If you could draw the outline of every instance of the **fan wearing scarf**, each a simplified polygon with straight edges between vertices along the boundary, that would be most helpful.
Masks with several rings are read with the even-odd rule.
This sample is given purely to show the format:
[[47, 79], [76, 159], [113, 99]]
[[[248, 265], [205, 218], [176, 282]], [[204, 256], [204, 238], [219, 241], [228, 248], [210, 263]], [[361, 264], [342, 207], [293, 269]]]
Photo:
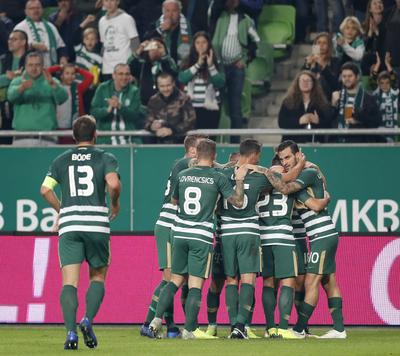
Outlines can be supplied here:
[[[25, 10], [26, 18], [21, 22], [15, 26], [14, 30], [21, 30], [27, 33], [29, 45], [36, 51], [42, 53], [45, 67], [59, 63], [64, 64], [68, 62], [66, 46], [59, 33], [56, 27], [51, 23], [42, 18], [43, 10], [42, 3], [38, 0], [28, 0], [25, 6]], [[60, 57], [58, 61], [58, 56]]]
[[191, 28], [185, 16], [181, 13], [182, 7], [180, 0], [164, 0], [162, 7], [162, 15], [156, 23], [156, 29], [145, 34], [145, 39], [148, 39], [156, 37], [162, 37], [168, 49], [170, 55], [175, 61], [179, 65], [183, 59], [189, 55], [190, 49], [190, 45], [192, 40], [191, 35]]
[[[342, 87], [341, 91], [337, 91], [332, 94], [332, 105], [336, 107], [338, 111], [337, 118], [337, 128], [376, 128], [380, 126], [381, 122], [381, 115], [377, 104], [373, 96], [367, 93], [359, 83], [359, 68], [354, 62], [347, 62], [341, 66], [341, 73]], [[368, 136], [346, 136], [338, 138], [340, 142], [367, 142], [376, 141], [375, 138]]]

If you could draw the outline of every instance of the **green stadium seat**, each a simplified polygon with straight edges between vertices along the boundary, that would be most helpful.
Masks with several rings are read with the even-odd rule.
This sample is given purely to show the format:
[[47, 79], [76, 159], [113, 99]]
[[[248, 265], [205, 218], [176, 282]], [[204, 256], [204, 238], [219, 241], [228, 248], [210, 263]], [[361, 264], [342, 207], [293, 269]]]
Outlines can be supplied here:
[[370, 91], [371, 90], [370, 83], [370, 76], [366, 75], [365, 75], [361, 77], [361, 84], [366, 91]]
[[274, 58], [280, 58], [286, 56], [288, 52], [288, 48], [294, 43], [295, 35], [295, 17], [296, 11], [293, 6], [285, 5], [265, 5], [263, 8], [259, 18], [258, 32], [262, 40], [271, 44], [274, 48]]
[[42, 17], [47, 20], [49, 20], [49, 16], [53, 13], [57, 11], [58, 11], [58, 7], [56, 6], [48, 6], [50, 7], [46, 7], [43, 9], [43, 13]]

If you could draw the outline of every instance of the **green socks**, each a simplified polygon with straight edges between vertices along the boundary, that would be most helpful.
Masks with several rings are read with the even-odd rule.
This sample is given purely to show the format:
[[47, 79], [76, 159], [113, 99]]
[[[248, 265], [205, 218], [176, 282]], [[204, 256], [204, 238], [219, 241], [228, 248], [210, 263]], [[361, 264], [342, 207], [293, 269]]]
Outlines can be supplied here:
[[148, 323], [150, 323], [153, 319], [155, 315], [156, 310], [159, 299], [160, 294], [162, 289], [166, 286], [168, 282], [164, 280], [162, 280], [158, 286], [156, 288], [153, 293], [151, 303], [149, 306], [149, 309], [146, 318], [145, 322]]
[[293, 305], [294, 292], [294, 288], [293, 288], [286, 286], [281, 286], [280, 290], [279, 303], [279, 309], [280, 317], [279, 328], [282, 329], [288, 329], [288, 324], [292, 309]]
[[254, 294], [254, 288], [252, 284], [244, 283], [242, 283], [240, 287], [239, 302], [238, 314], [237, 319], [237, 323], [245, 325], [249, 319], [249, 316], [252, 309]]
[[250, 312], [249, 313], [248, 319], [245, 325], [248, 326], [250, 326], [252, 324], [252, 320], [255, 306], [255, 297], [253, 292], [253, 300]]
[[86, 317], [90, 320], [88, 321], [92, 322], [98, 311], [103, 300], [105, 292], [104, 283], [105, 282], [93, 281], [92, 281], [87, 291], [86, 296]]
[[342, 310], [342, 298], [340, 297], [331, 297], [333, 298], [328, 298], [328, 306], [331, 311], [331, 315], [333, 320], [333, 328], [338, 331], [340, 332], [344, 331], [343, 317]]
[[195, 288], [190, 288], [189, 291], [186, 303], [185, 308], [186, 321], [184, 327], [187, 331], [194, 331], [197, 327], [197, 322], [198, 314], [200, 309], [201, 301], [201, 289]]
[[181, 302], [182, 308], [185, 314], [185, 307], [186, 301], [188, 296], [189, 288], [187, 284], [184, 284], [181, 289]]
[[171, 303], [167, 309], [164, 314], [164, 318], [168, 329], [171, 328], [176, 327], [176, 325], [174, 323], [173, 317], [174, 311], [174, 298]]
[[238, 286], [236, 285], [235, 285], [230, 284], [226, 285], [225, 295], [226, 299], [226, 306], [228, 311], [230, 322], [230, 323], [233, 327], [237, 322], [238, 305], [239, 299]]
[[263, 289], [262, 295], [262, 299], [263, 307], [267, 325], [267, 329], [274, 328], [275, 328], [274, 312], [276, 307], [276, 298], [275, 289], [273, 288], [264, 286]]
[[177, 292], [178, 288], [173, 282], [168, 282], [168, 283], [161, 291], [155, 314], [155, 318], [156, 317], [161, 319], [166, 311], [170, 308], [171, 303], [173, 303], [175, 293]]
[[220, 293], [215, 293], [208, 289], [207, 298], [207, 307], [208, 323], [214, 325], [217, 323], [217, 314], [220, 302]]
[[77, 332], [76, 319], [76, 314], [78, 306], [77, 290], [78, 289], [71, 285], [64, 285], [60, 297], [60, 302], [62, 309], [64, 319], [64, 323], [67, 331], [72, 331]]
[[308, 320], [309, 320], [315, 308], [315, 306], [313, 306], [305, 302], [303, 302], [300, 307], [299, 312], [298, 319], [296, 324], [293, 328], [296, 332], [301, 332], [306, 328], [308, 324]]
[[298, 314], [299, 314], [300, 306], [302, 302], [304, 302], [305, 295], [305, 291], [295, 291], [295, 293], [294, 302], [297, 313]]

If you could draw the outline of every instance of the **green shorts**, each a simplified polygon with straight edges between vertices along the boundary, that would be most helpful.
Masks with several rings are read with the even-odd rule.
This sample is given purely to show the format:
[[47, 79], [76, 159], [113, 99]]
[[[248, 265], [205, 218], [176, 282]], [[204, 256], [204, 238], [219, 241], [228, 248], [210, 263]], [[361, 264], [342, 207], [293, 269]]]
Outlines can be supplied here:
[[172, 273], [182, 275], [188, 274], [194, 276], [202, 278], [208, 278], [210, 273], [212, 257], [212, 245], [198, 240], [192, 240], [188, 239], [176, 238], [172, 248]]
[[277, 279], [282, 279], [286, 278], [295, 277], [298, 275], [297, 268], [297, 258], [296, 251], [294, 246], [270, 245], [262, 246], [262, 277], [273, 277]]
[[231, 277], [235, 277], [241, 274], [248, 273], [259, 273], [261, 268], [260, 247], [260, 240], [259, 236], [253, 235], [249, 235], [245, 236], [241, 235], [234, 235], [230, 236], [221, 236], [223, 262], [225, 274]]
[[321, 275], [328, 275], [336, 271], [336, 265], [335, 258], [338, 245], [338, 236], [336, 235], [314, 241], [310, 241], [310, 253], [308, 257], [307, 273], [311, 273]]
[[110, 238], [109, 234], [89, 232], [66, 232], [58, 239], [58, 253], [61, 267], [73, 264], [80, 264], [86, 260], [91, 268], [98, 268], [108, 266], [110, 263], [111, 258], [110, 249]]
[[226, 276], [224, 270], [222, 252], [221, 247], [221, 243], [219, 242], [218, 241], [214, 247], [213, 253], [212, 268], [212, 275], [213, 279], [221, 279], [225, 280]]
[[308, 257], [308, 249], [306, 240], [296, 240], [295, 238], [296, 249], [297, 259], [297, 263], [298, 275], [304, 275], [306, 272]]
[[155, 224], [154, 234], [156, 239], [157, 252], [158, 256], [159, 270], [163, 270], [167, 268], [171, 268], [172, 259], [171, 254], [172, 249], [171, 246], [171, 229], [167, 227]]

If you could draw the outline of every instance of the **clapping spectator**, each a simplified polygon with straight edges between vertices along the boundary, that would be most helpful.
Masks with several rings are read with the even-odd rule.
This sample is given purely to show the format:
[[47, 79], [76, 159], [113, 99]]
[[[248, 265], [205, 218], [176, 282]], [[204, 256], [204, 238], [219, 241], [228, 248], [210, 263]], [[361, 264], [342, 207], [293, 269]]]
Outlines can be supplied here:
[[164, 0], [162, 7], [162, 15], [156, 23], [155, 29], [147, 32], [145, 35], [145, 39], [155, 38], [161, 36], [163, 39], [170, 55], [175, 61], [179, 65], [183, 58], [187, 57], [189, 53], [191, 40], [191, 28], [185, 16], [181, 13], [182, 7], [180, 0]]
[[25, 7], [26, 19], [15, 26], [15, 30], [21, 30], [27, 33], [28, 37], [28, 43], [35, 51], [39, 52], [43, 55], [44, 65], [46, 67], [59, 63], [64, 64], [68, 62], [67, 51], [64, 41], [62, 39], [57, 29], [53, 24], [42, 18], [43, 12], [42, 3], [38, 0], [27, 0]]
[[400, 0], [396, 0], [396, 4], [391, 8], [389, 9], [388, 14], [385, 20], [386, 28], [386, 51], [390, 53], [392, 60], [392, 66], [396, 73], [398, 78], [400, 78], [400, 45], [399, 41], [400, 27]]
[[[67, 91], [61, 86], [57, 79], [53, 78], [44, 67], [44, 63], [42, 55], [37, 52], [32, 52], [26, 55], [25, 64], [25, 70], [22, 75], [13, 79], [8, 89], [8, 99], [14, 106], [14, 116], [12, 125], [15, 130], [22, 131], [45, 131], [57, 129], [56, 107], [64, 102], [68, 99]], [[36, 145], [47, 145], [56, 143], [55, 138], [51, 137], [36, 138], [34, 137], [15, 137], [13, 143], [15, 145], [21, 145], [25, 146]]]
[[[0, 56], [0, 110], [1, 124], [0, 128], [3, 130], [11, 130], [12, 126], [13, 109], [11, 104], [7, 99], [7, 89], [13, 79], [21, 74], [24, 67], [25, 57], [28, 45], [28, 41], [26, 33], [22, 31], [16, 30], [11, 32], [8, 39], [8, 51], [4, 55]], [[2, 137], [0, 140], [0, 144], [9, 144], [13, 141], [11, 137]]]
[[133, 53], [138, 47], [140, 42], [139, 37], [133, 17], [129, 15], [118, 7], [121, 0], [103, 0], [103, 4], [107, 10], [106, 14], [99, 20], [99, 29], [100, 39], [103, 44], [103, 59], [102, 68], [103, 80], [109, 80], [117, 63], [127, 63]]
[[[58, 128], [64, 130], [72, 129], [72, 124], [75, 119], [85, 113], [83, 95], [92, 83], [93, 77], [91, 73], [76, 66], [73, 64], [69, 63], [63, 66], [56, 65], [48, 68], [50, 74], [60, 73], [60, 79], [62, 87], [68, 92], [68, 100], [57, 106], [57, 116]], [[74, 142], [73, 137], [59, 137], [59, 143], [64, 144], [73, 144]], [[78, 74], [84, 79], [79, 82], [75, 79], [77, 74]]]
[[336, 53], [340, 60], [342, 64], [351, 60], [359, 66], [364, 55], [365, 49], [364, 40], [362, 39], [362, 35], [363, 31], [360, 23], [356, 17], [349, 16], [344, 19], [340, 26], [340, 32], [334, 36], [334, 45]]
[[143, 105], [147, 105], [150, 98], [152, 96], [157, 92], [156, 83], [156, 78], [159, 73], [164, 72], [170, 73], [174, 78], [177, 76], [178, 70], [175, 62], [169, 54], [167, 49], [162, 39], [160, 38], [156, 38], [142, 42], [134, 54], [134, 55], [130, 64], [131, 73], [135, 78], [138, 86], [139, 86], [141, 101]]
[[[363, 75], [369, 75], [371, 66], [375, 61], [376, 53], [380, 53], [381, 59], [380, 63], [384, 65], [384, 59], [386, 51], [385, 44], [386, 27], [383, 19], [384, 7], [382, 0], [369, 0], [365, 20], [363, 27], [366, 39], [365, 42], [365, 54], [361, 66]], [[379, 67], [379, 71], [385, 69]]]
[[157, 78], [158, 93], [151, 97], [148, 103], [148, 114], [145, 125], [145, 129], [149, 130], [156, 135], [158, 143], [182, 143], [186, 132], [195, 128], [196, 122], [196, 115], [189, 96], [188, 96], [176, 87], [174, 79], [170, 73], [161, 73]]
[[132, 77], [128, 65], [124, 63], [120, 63], [115, 66], [112, 79], [99, 85], [95, 93], [92, 103], [92, 108], [91, 113], [96, 118], [99, 130], [114, 130], [121, 131], [121, 135], [108, 137], [98, 137], [97, 143], [111, 144], [115, 145], [120, 144], [127, 144], [131, 142], [127, 136], [123, 136], [124, 130], [133, 130], [138, 128], [138, 122], [140, 115], [140, 100], [138, 88], [131, 83]]
[[313, 43], [312, 52], [309, 56], [306, 57], [305, 64], [302, 69], [313, 71], [321, 85], [326, 97], [329, 102], [331, 98], [332, 92], [338, 90], [339, 88], [340, 60], [333, 56], [333, 46], [331, 37], [329, 33], [324, 32], [317, 35]]
[[[308, 71], [302, 71], [296, 77], [289, 88], [286, 96], [281, 106], [278, 117], [278, 121], [279, 127], [284, 129], [327, 128], [331, 127], [335, 112], [326, 98], [318, 81], [313, 73]], [[312, 136], [283, 136], [282, 141], [295, 139], [298, 142], [311, 142]], [[315, 140], [320, 141], [324, 139], [321, 137], [316, 137]]]
[[58, 0], [58, 10], [49, 16], [49, 20], [57, 27], [58, 31], [66, 46], [68, 53], [68, 57], [70, 62], [74, 62], [75, 58], [74, 45], [78, 44], [80, 40], [81, 36], [81, 29], [80, 25], [83, 20], [83, 15], [76, 10], [74, 0]]
[[[342, 90], [332, 93], [332, 104], [337, 110], [337, 122], [336, 126], [339, 128], [378, 128], [381, 124], [381, 115], [374, 97], [366, 92], [360, 84], [359, 79], [360, 71], [357, 65], [351, 62], [343, 64], [341, 71], [341, 78], [343, 86]], [[338, 139], [341, 142], [362, 142], [376, 141], [376, 138], [365, 136], [344, 136]]]
[[[231, 124], [231, 128], [243, 128], [243, 117], [241, 103], [241, 97], [243, 89], [245, 77], [245, 70], [248, 63], [255, 57], [256, 50], [260, 39], [254, 27], [252, 20], [246, 15], [237, 11], [239, 0], [224, 0], [225, 8], [217, 20], [216, 27], [212, 41], [216, 56], [221, 60], [224, 66], [225, 72], [227, 95]], [[230, 141], [238, 143], [241, 139], [237, 136], [233, 136]]]
[[192, 100], [193, 106], [196, 112], [197, 129], [206, 128], [218, 128], [220, 113], [220, 90], [224, 87], [225, 81], [225, 77], [218, 69], [218, 64], [212, 48], [209, 36], [206, 32], [199, 32], [195, 34], [189, 55], [183, 62], [182, 66], [182, 70], [179, 74], [179, 81], [185, 85], [185, 90]]

